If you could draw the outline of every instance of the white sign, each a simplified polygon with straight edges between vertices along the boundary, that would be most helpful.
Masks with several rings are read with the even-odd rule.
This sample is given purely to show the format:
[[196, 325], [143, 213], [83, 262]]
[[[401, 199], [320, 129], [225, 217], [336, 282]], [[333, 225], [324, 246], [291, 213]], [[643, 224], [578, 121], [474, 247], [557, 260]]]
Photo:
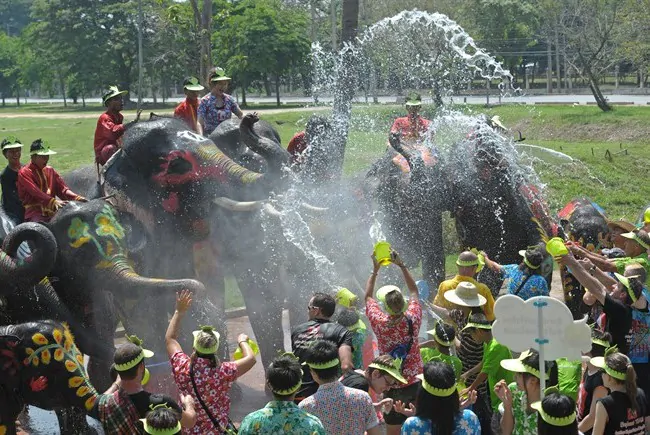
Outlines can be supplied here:
[[[538, 350], [545, 361], [555, 360], [564, 357], [570, 360], [579, 360], [582, 352], [588, 352], [591, 348], [591, 331], [586, 318], [574, 322], [571, 312], [564, 303], [552, 297], [540, 296], [531, 298], [526, 301], [517, 296], [511, 295], [504, 295], [497, 300], [494, 309], [496, 320], [493, 326], [493, 335], [498, 342], [517, 352], [522, 352], [530, 348]], [[542, 344], [544, 349], [539, 349]]]

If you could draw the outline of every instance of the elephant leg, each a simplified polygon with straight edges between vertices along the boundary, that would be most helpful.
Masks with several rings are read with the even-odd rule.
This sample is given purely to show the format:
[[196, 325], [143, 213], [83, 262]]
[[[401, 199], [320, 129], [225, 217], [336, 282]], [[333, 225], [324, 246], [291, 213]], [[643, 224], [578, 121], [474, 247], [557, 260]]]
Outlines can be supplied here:
[[[240, 263], [233, 266], [238, 278], [239, 287], [245, 300], [248, 317], [260, 349], [261, 358], [265, 369], [277, 355], [279, 351], [284, 351], [284, 334], [282, 322], [282, 314], [283, 298], [280, 289], [281, 284], [278, 278], [277, 268], [267, 265], [258, 271], [254, 271]], [[253, 261], [251, 264], [260, 264]]]
[[0, 433], [8, 435], [16, 435], [17, 431], [17, 427], [16, 422], [23, 408], [22, 401], [12, 392], [10, 387], [0, 383]]
[[484, 267], [477, 277], [477, 281], [486, 284], [489, 288], [495, 300], [498, 296], [502, 287], [504, 279], [499, 272], [495, 272], [488, 268]]
[[83, 410], [76, 408], [67, 408], [56, 411], [56, 414], [59, 424], [61, 435], [95, 435], [97, 432], [88, 425], [85, 412]]

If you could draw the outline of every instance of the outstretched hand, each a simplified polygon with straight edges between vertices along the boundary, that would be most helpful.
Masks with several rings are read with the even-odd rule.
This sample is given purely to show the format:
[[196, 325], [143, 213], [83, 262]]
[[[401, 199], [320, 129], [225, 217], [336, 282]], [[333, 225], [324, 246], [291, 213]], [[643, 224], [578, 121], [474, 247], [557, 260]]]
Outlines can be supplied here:
[[465, 409], [471, 406], [476, 403], [477, 399], [477, 391], [475, 390], [470, 390], [465, 396], [461, 396], [460, 403], [460, 409]]
[[186, 289], [178, 293], [176, 297], [176, 311], [184, 314], [190, 307], [192, 303], [192, 292]]
[[404, 415], [408, 417], [414, 416], [416, 412], [416, 407], [411, 403], [409, 403], [407, 407], [403, 402], [398, 400], [394, 404], [394, 409], [395, 411]]
[[370, 255], [373, 265], [373, 274], [377, 274], [380, 268], [380, 264], [378, 262], [374, 253], [372, 253], [371, 256]]
[[390, 255], [392, 263], [396, 265], [401, 268], [405, 267], [405, 265], [398, 253], [395, 250], [391, 249]]

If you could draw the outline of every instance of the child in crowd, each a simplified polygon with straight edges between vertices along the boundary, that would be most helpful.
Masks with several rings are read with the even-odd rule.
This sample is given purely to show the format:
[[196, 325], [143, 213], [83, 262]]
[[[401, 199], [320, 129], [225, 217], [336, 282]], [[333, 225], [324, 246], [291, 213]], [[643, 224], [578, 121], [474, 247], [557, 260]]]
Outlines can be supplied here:
[[574, 400], [570, 397], [562, 394], [552, 387], [545, 390], [545, 398], [540, 402], [535, 402], [531, 404], [531, 408], [537, 410], [538, 414], [537, 421], [538, 435], [577, 435], [579, 434], [576, 416], [576, 406]]
[[355, 368], [360, 368], [364, 367], [363, 358], [363, 349], [369, 334], [366, 326], [356, 310], [352, 308], [344, 308], [338, 313], [337, 323], [347, 328], [352, 333], [352, 345], [353, 349], [352, 356], [353, 364]]
[[146, 434], [158, 435], [162, 434], [167, 435], [174, 435], [181, 434], [181, 428], [180, 417], [176, 411], [168, 407], [164, 404], [161, 404], [154, 407], [147, 415], [145, 419], [141, 419]]
[[[531, 404], [540, 400], [541, 396], [539, 362], [539, 353], [533, 349], [529, 349], [521, 354], [518, 359], [506, 359], [501, 361], [500, 365], [510, 372], [515, 374], [515, 382], [509, 383], [503, 379], [493, 388], [501, 403], [498, 408], [499, 412], [492, 421], [496, 425], [500, 416], [500, 433], [506, 435], [537, 435], [537, 416], [531, 412]], [[557, 386], [557, 365], [553, 362], [545, 362], [545, 373], [548, 385]]]
[[608, 389], [604, 386], [602, 376], [603, 370], [591, 364], [590, 359], [594, 357], [603, 357], [607, 348], [611, 347], [611, 335], [598, 329], [592, 329], [592, 344], [591, 351], [584, 356], [587, 357], [586, 366], [580, 386], [577, 408], [578, 412], [579, 430], [586, 435], [591, 435], [595, 418], [596, 403], [609, 394]]
[[437, 322], [432, 330], [427, 331], [434, 339], [421, 344], [420, 350], [422, 358], [424, 364], [431, 361], [439, 361], [447, 363], [453, 368], [457, 382], [459, 382], [463, 367], [461, 360], [456, 356], [451, 354], [451, 347], [455, 345], [455, 331], [452, 325], [442, 322]]

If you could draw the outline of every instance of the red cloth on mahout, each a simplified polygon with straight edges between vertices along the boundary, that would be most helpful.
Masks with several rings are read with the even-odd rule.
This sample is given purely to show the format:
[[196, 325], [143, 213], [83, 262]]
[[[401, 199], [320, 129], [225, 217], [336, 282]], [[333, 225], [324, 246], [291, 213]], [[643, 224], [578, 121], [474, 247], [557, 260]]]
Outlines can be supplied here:
[[415, 139], [419, 140], [429, 129], [431, 121], [428, 120], [417, 114], [414, 118], [410, 116], [397, 118], [391, 128], [391, 133], [400, 133], [403, 139]]
[[[123, 122], [123, 115], [119, 113], [113, 113], [105, 112], [98, 118], [94, 139], [94, 147], [96, 162], [104, 166], [106, 162], [119, 147], [120, 141], [125, 129]], [[102, 151], [105, 147], [113, 145], [114, 149], [113, 153], [102, 153]]]
[[56, 196], [62, 200], [77, 200], [81, 198], [78, 195], [71, 191], [56, 171], [52, 167], [47, 166], [41, 170], [33, 162], [23, 167], [19, 172], [17, 184], [19, 198], [22, 202], [25, 209], [25, 222], [45, 222], [49, 221], [56, 211], [54, 206]]
[[291, 155], [291, 163], [301, 163], [301, 158], [300, 160], [301, 155], [306, 149], [308, 145], [304, 131], [295, 134], [288, 144], [287, 150]]
[[181, 119], [188, 125], [191, 130], [196, 132], [196, 126], [198, 106], [199, 103], [197, 99], [193, 101], [186, 98], [186, 99], [177, 106], [174, 112], [174, 117]]

